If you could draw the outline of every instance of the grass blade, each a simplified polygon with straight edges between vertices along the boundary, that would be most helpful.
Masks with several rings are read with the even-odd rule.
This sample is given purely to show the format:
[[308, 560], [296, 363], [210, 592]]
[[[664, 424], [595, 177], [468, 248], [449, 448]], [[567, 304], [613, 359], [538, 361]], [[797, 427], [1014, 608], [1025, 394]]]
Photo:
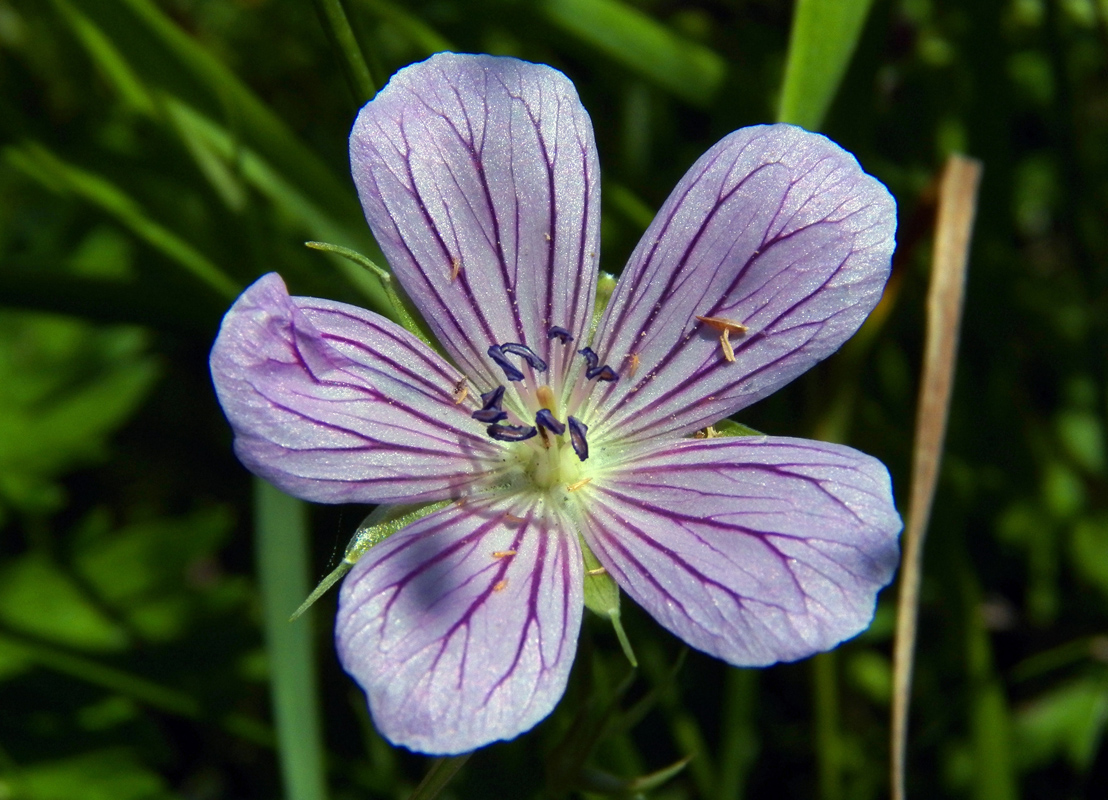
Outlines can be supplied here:
[[255, 527], [256, 559], [264, 613], [266, 646], [271, 678], [271, 693], [286, 800], [324, 800], [326, 796], [322, 739], [319, 715], [317, 679], [312, 650], [311, 614], [307, 614], [295, 623], [289, 623], [289, 617], [299, 600], [308, 593], [308, 530], [306, 508], [302, 502], [286, 495], [259, 478], [255, 480]]
[[31, 142], [20, 146], [7, 148], [2, 152], [8, 162], [55, 191], [73, 193], [94, 204], [113, 217], [139, 237], [226, 299], [236, 298], [242, 288], [221, 269], [189, 244], [148, 216], [138, 202], [106, 178], [66, 162], [38, 143]]
[[616, 0], [546, 0], [541, 4], [545, 15], [556, 25], [577, 38], [593, 46], [619, 63], [694, 105], [707, 106], [724, 80], [726, 68], [723, 58], [715, 52], [701, 45], [683, 38], [637, 9]]
[[797, 0], [791, 33], [778, 115], [778, 121], [795, 124], [810, 130], [818, 130], [845, 74], [865, 22], [872, 0]]
[[982, 163], [959, 155], [949, 156], [941, 178], [930, 284], [927, 301], [927, 330], [919, 399], [908, 518], [905, 532], [894, 653], [894, 677], [892, 723], [892, 799], [904, 800], [908, 712], [917, 621], [923, 543], [936, 488], [953, 384], [967, 264]]
[[347, 79], [360, 107], [375, 96], [377, 89], [341, 0], [316, 0], [316, 6], [320, 17], [342, 59]]

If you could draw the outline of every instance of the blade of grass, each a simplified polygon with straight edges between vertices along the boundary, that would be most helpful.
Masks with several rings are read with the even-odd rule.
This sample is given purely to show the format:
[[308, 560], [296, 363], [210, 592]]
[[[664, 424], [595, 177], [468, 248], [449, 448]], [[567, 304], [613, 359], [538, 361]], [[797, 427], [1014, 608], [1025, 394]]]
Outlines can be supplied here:
[[405, 10], [404, 8], [386, 0], [354, 0], [354, 2], [376, 16], [388, 22], [402, 33], [423, 55], [428, 56], [438, 52], [458, 50], [454, 45], [421, 19]]
[[432, 800], [441, 793], [469, 759], [473, 753], [467, 753], [456, 756], [439, 758], [435, 760], [429, 771], [411, 795], [409, 800]]
[[894, 662], [891, 756], [893, 800], [904, 800], [908, 713], [917, 622], [923, 543], [936, 488], [953, 383], [963, 302], [964, 287], [982, 163], [956, 154], [948, 158], [941, 178], [930, 284], [927, 301], [927, 323], [924, 362], [921, 377], [908, 515], [898, 598]]
[[837, 675], [837, 652], [829, 651], [815, 656], [811, 661], [814, 702], [814, 714], [815, 742], [818, 771], [818, 797], [822, 800], [839, 800], [842, 796], [842, 744], [839, 732], [839, 693]]
[[797, 0], [795, 8], [779, 108], [778, 120], [798, 125], [810, 130], [818, 130], [845, 74], [873, 0]]
[[326, 793], [322, 739], [319, 716], [317, 680], [312, 648], [311, 614], [306, 614], [295, 623], [289, 623], [289, 616], [309, 589], [308, 566], [308, 529], [306, 509], [303, 503], [282, 493], [261, 479], [255, 479], [255, 538], [257, 567], [264, 613], [266, 646], [271, 679], [271, 693], [286, 800], [324, 800]]
[[37, 142], [28, 142], [23, 145], [5, 148], [3, 154], [8, 163], [41, 182], [47, 187], [55, 191], [72, 193], [99, 207], [153, 247], [226, 299], [234, 299], [243, 289], [216, 265], [186, 242], [147, 215], [140, 204], [120, 188], [102, 176], [66, 162]]
[[726, 72], [726, 63], [719, 54], [697, 43], [685, 39], [643, 12], [618, 0], [544, 0], [540, 6], [546, 17], [569, 34], [590, 45], [624, 66], [677, 96], [695, 105], [704, 106], [709, 104], [722, 83]]
[[340, 54], [348, 82], [360, 106], [373, 98], [377, 90], [363, 53], [352, 28], [341, 0], [315, 0], [316, 7], [322, 22], [330, 37], [333, 44]]
[[[6, 632], [0, 634], [0, 648], [42, 667], [77, 679], [130, 699], [161, 712], [192, 719], [201, 719], [207, 716], [199, 701], [185, 692], [161, 685], [144, 677], [110, 666], [92, 658], [72, 653], [57, 647]], [[221, 726], [232, 733], [256, 744], [269, 747], [273, 746], [272, 732], [257, 720], [241, 714], [231, 713], [219, 719]]]

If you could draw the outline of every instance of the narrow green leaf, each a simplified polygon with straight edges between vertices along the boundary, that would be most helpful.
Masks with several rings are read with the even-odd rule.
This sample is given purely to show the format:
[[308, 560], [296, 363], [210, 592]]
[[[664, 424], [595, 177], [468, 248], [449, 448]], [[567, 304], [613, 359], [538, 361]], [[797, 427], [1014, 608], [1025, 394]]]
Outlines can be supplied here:
[[341, 0], [316, 0], [316, 6], [320, 17], [334, 45], [339, 52], [347, 79], [359, 105], [366, 103], [376, 95], [376, 86], [348, 18]]
[[317, 679], [312, 649], [312, 629], [310, 617], [295, 625], [288, 622], [293, 603], [308, 593], [308, 528], [306, 507], [302, 502], [284, 494], [261, 479], [255, 479], [255, 538], [257, 567], [264, 610], [266, 647], [271, 678], [271, 691], [285, 790], [285, 800], [323, 800], [326, 796], [322, 739], [319, 716]]
[[402, 7], [388, 0], [353, 0], [357, 3], [401, 31], [423, 55], [428, 56], [440, 52], [458, 50], [451, 42], [418, 17], [411, 14]]
[[619, 797], [633, 797], [658, 788], [684, 770], [694, 756], [690, 755], [668, 766], [649, 774], [629, 779], [622, 778], [594, 769], [583, 770], [579, 779], [581, 788], [587, 791]]
[[778, 116], [779, 121], [795, 124], [810, 130], [819, 129], [843, 79], [863, 28], [872, 0], [797, 0], [790, 39]]
[[726, 70], [724, 59], [709, 48], [685, 39], [643, 12], [618, 0], [543, 0], [540, 6], [548, 19], [571, 35], [587, 43], [622, 65], [682, 99], [699, 106], [708, 106], [722, 83]]
[[226, 299], [233, 299], [241, 292], [241, 287], [217, 266], [189, 244], [148, 216], [139, 203], [106, 178], [66, 162], [38, 143], [28, 142], [23, 145], [5, 148], [3, 154], [8, 163], [34, 178], [39, 179], [49, 188], [71, 192], [94, 204], [112, 216], [138, 236]]

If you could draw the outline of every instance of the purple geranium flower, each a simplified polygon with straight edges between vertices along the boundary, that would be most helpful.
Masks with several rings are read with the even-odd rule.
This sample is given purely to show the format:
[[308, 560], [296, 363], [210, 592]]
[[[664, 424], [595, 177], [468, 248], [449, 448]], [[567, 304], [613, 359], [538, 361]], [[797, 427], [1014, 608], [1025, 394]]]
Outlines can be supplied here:
[[445, 359], [396, 324], [374, 313], [333, 301], [289, 296], [279, 276], [267, 274], [247, 290], [226, 316], [210, 360], [216, 388], [236, 434], [235, 450], [246, 467], [293, 495], [313, 501], [418, 504], [454, 499], [366, 552], [344, 582], [336, 625], [342, 664], [366, 691], [377, 728], [393, 742], [425, 753], [456, 754], [520, 734], [548, 715], [563, 693], [576, 648], [583, 607], [583, 542], [633, 600], [688, 644], [736, 665], [761, 666], [820, 652], [861, 631], [872, 618], [876, 593], [894, 574], [901, 521], [893, 506], [888, 472], [877, 460], [844, 446], [774, 436], [691, 439], [690, 435], [770, 394], [840, 347], [879, 301], [894, 248], [895, 205], [887, 191], [832, 141], [788, 125], [757, 126], [733, 132], [708, 151], [679, 183], [642, 239], [594, 331], [593, 312], [598, 260], [599, 170], [590, 120], [568, 79], [551, 68], [508, 58], [442, 54], [400, 71], [358, 117], [350, 141], [353, 176], [371, 228], [400, 282], [448, 354]]

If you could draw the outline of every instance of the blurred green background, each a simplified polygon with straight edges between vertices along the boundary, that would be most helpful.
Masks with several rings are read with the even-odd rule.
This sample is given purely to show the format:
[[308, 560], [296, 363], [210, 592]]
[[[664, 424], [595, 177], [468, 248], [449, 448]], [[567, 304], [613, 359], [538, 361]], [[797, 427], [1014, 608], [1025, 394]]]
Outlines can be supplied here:
[[[982, 159], [984, 172], [947, 450], [925, 560], [907, 786], [912, 798], [1108, 798], [1108, 473], [1104, 431], [1108, 400], [1108, 0], [803, 0], [807, 23], [791, 33], [794, 3], [765, 0], [71, 0], [0, 0], [0, 800], [141, 800], [147, 798], [407, 798], [432, 762], [389, 746], [374, 733], [360, 693], [338, 668], [330, 638], [333, 595], [292, 627], [281, 622], [332, 566], [367, 509], [307, 507], [256, 487], [235, 460], [205, 362], [221, 313], [253, 277], [277, 269], [295, 291], [382, 308], [380, 286], [354, 266], [302, 246], [315, 238], [375, 253], [348, 175], [345, 140], [358, 106], [398, 68], [442, 49], [508, 54], [557, 66], [574, 81], [595, 122], [603, 172], [603, 268], [617, 273], [657, 207], [696, 156], [733, 128], [783, 118], [824, 130], [888, 185], [900, 204], [900, 244], [883, 321], [793, 386], [744, 413], [742, 422], [773, 434], [835, 436], [887, 462], [902, 506], [907, 497], [937, 170], [952, 150]], [[884, 591], [873, 628], [828, 656], [763, 670], [735, 670], [684, 647], [628, 602], [623, 617], [642, 666], [632, 674], [608, 625], [587, 618], [570, 689], [558, 710], [530, 734], [476, 753], [440, 796], [466, 798], [601, 796], [677, 798], [886, 798], [894, 590]], [[693, 755], [685, 769], [646, 778]]]

